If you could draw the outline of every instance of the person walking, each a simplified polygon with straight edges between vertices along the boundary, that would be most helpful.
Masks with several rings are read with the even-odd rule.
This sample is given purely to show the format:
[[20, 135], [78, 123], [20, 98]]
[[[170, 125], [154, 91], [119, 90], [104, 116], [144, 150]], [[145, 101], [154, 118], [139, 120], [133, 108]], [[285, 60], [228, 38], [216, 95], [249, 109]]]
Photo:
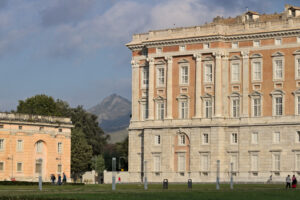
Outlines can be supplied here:
[[296, 188], [297, 183], [297, 179], [296, 179], [295, 175], [293, 175], [292, 180], [292, 188]]
[[52, 184], [53, 186], [55, 184], [55, 180], [56, 178], [54, 174], [51, 174], [51, 178]]
[[67, 179], [65, 173], [63, 171], [63, 181], [62, 179], [64, 185], [65, 183], [66, 185]]
[[61, 185], [61, 176], [62, 175], [58, 174], [58, 178], [57, 185]]
[[291, 188], [291, 179], [289, 174], [286, 178], [286, 189], [289, 188]]

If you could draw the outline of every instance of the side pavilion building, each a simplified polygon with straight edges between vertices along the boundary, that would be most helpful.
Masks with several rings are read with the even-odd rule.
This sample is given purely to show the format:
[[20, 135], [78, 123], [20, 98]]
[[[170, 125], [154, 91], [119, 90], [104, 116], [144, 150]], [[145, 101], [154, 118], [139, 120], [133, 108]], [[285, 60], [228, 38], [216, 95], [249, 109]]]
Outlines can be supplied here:
[[41, 175], [44, 181], [50, 181], [51, 174], [55, 175], [57, 180], [58, 174], [62, 174], [64, 172], [70, 181], [71, 151], [71, 129], [73, 126], [71, 120], [68, 118], [52, 117], [7, 113], [0, 113], [0, 181], [6, 180], [29, 181], [38, 181], [38, 177]]

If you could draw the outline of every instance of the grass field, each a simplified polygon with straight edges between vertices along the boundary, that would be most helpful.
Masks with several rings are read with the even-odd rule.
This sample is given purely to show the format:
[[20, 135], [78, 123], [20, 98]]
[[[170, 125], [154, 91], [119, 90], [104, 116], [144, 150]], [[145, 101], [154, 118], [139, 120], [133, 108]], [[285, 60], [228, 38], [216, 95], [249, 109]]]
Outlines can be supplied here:
[[153, 184], [149, 185], [149, 189], [145, 191], [142, 184], [119, 184], [116, 191], [111, 191], [111, 185], [96, 185], [74, 186], [69, 185], [65, 186], [45, 186], [41, 192], [38, 190], [37, 186], [0, 186], [0, 197], [10, 197], [7, 199], [71, 199], [94, 200], [136, 200], [140, 199], [143, 200], [154, 200], [158, 199], [169, 200], [185, 199], [192, 200], [197, 199], [206, 200], [261, 200], [259, 199], [265, 200], [300, 199], [300, 189], [293, 189], [285, 190], [284, 185], [266, 184], [259, 185], [257, 184], [240, 184], [234, 186], [234, 190], [230, 190], [229, 185], [221, 185], [221, 190], [216, 190], [214, 184], [194, 184], [192, 189], [187, 189], [187, 185], [179, 184], [169, 184], [169, 189], [163, 190], [161, 184]]

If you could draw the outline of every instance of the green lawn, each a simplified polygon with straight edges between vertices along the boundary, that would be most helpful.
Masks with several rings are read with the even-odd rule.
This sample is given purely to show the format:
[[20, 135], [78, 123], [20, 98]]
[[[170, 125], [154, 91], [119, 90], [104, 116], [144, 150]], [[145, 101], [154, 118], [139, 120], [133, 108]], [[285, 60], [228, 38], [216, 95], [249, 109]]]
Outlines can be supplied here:
[[214, 184], [194, 184], [192, 189], [187, 189], [187, 184], [169, 184], [169, 190], [163, 190], [161, 184], [153, 184], [149, 185], [149, 189], [145, 191], [142, 184], [118, 184], [116, 192], [111, 190], [111, 185], [96, 185], [74, 186], [69, 185], [65, 186], [45, 186], [41, 193], [36, 186], [0, 186], [0, 200], [2, 200], [4, 196], [14, 199], [71, 199], [94, 200], [135, 200], [140, 199], [147, 200], [158, 199], [171, 200], [184, 199], [195, 200], [193, 199], [222, 200], [259, 200], [261, 199], [266, 200], [299, 199], [300, 195], [300, 189], [292, 190], [285, 190], [284, 185], [266, 184], [238, 184], [234, 186], [234, 190], [230, 190], [229, 185], [221, 185], [221, 189], [217, 191]]

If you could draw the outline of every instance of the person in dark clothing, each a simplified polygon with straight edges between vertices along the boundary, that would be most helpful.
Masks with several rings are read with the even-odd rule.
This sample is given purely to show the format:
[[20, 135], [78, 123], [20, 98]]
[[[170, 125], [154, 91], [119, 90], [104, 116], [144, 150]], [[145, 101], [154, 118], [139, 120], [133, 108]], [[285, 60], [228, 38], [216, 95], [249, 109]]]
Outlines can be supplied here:
[[61, 175], [59, 173], [58, 178], [57, 185], [61, 185]]
[[51, 174], [51, 178], [52, 184], [53, 186], [55, 184], [55, 180], [56, 178], [54, 174]]
[[63, 173], [63, 183], [64, 185], [67, 181], [67, 179], [65, 173]]

